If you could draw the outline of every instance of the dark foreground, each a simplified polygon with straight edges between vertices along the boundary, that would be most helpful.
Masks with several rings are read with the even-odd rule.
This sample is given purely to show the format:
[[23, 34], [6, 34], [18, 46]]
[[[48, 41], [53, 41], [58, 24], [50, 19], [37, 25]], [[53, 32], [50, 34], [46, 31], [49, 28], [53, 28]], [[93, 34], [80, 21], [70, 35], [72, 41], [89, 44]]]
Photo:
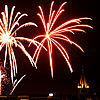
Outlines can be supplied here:
[[41, 95], [43, 96], [39, 96], [35, 95], [37, 96], [22, 95], [17, 95], [19, 96], [0, 96], [0, 100], [100, 100], [100, 95], [84, 95], [78, 96], [80, 95], [76, 96], [65, 95], [63, 96], [55, 96], [51, 97], [49, 96], [45, 96]]

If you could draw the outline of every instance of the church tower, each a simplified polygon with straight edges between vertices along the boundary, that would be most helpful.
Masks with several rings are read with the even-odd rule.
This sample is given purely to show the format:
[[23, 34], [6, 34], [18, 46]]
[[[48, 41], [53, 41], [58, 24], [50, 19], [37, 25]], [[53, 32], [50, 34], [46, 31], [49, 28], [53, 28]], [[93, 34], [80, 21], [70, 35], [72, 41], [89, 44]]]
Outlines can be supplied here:
[[79, 82], [77, 87], [78, 89], [78, 94], [81, 95], [85, 95], [89, 94], [89, 87], [86, 81], [85, 75], [84, 72], [84, 66], [82, 66], [82, 72], [80, 80], [80, 84]]

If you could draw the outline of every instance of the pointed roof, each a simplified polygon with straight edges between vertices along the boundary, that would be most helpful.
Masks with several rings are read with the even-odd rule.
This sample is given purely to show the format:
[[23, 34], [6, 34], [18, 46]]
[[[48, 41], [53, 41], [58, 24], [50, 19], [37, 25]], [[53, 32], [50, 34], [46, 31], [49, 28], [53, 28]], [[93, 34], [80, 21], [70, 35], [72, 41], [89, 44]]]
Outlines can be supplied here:
[[89, 88], [89, 87], [86, 81], [84, 70], [84, 66], [82, 66], [82, 72], [80, 80], [80, 83], [78, 84], [78, 88]]

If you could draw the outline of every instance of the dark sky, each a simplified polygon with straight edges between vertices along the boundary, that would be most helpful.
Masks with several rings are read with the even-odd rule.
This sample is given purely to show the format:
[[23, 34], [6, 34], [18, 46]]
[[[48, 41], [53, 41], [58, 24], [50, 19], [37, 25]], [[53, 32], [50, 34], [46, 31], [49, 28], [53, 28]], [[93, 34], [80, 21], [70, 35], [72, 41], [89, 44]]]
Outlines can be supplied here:
[[[58, 19], [54, 26], [55, 27], [68, 20], [81, 17], [89, 17], [93, 19], [92, 21], [87, 20], [82, 22], [85, 24], [88, 24], [94, 27], [94, 29], [84, 28], [84, 30], [88, 33], [84, 34], [80, 33], [82, 32], [75, 32], [76, 34], [74, 35], [70, 33], [66, 33], [66, 34], [69, 38], [77, 43], [84, 49], [85, 53], [82, 53], [78, 48], [73, 45], [71, 45], [67, 42], [59, 41], [65, 48], [67, 50], [70, 57], [70, 62], [74, 71], [73, 73], [70, 73], [68, 66], [65, 61], [61, 54], [53, 44], [53, 57], [54, 73], [54, 77], [52, 80], [50, 73], [49, 61], [48, 57], [48, 53], [44, 50], [41, 51], [37, 65], [38, 69], [33, 68], [30, 63], [27, 57], [22, 53], [20, 49], [16, 48], [14, 48], [18, 66], [18, 75], [16, 76], [20, 77], [25, 74], [27, 75], [21, 82], [17, 87], [13, 94], [15, 95], [18, 94], [42, 94], [52, 92], [56, 92], [68, 94], [77, 94], [77, 85], [80, 79], [82, 66], [86, 67], [85, 68], [85, 73], [88, 84], [89, 82], [90, 90], [91, 92], [95, 92], [100, 93], [100, 85], [99, 78], [100, 74], [99, 67], [99, 58], [100, 54], [99, 49], [99, 21], [99, 3], [97, 0], [92, 1], [90, 0], [67, 0], [67, 3], [63, 8], [66, 10], [64, 11]], [[30, 38], [32, 38], [40, 34], [44, 34], [44, 29], [42, 25], [41, 21], [37, 15], [38, 12], [40, 12], [38, 6], [39, 5], [41, 5], [44, 11], [46, 22], [48, 19], [49, 10], [52, 0], [0, 0], [0, 12], [4, 11], [4, 5], [7, 4], [9, 8], [9, 14], [12, 7], [12, 6], [16, 6], [14, 13], [15, 14], [19, 11], [22, 13], [26, 13], [30, 16], [24, 17], [20, 20], [20, 24], [30, 21], [31, 21], [37, 24], [39, 28], [32, 26], [24, 28], [18, 31], [18, 36], [22, 36]], [[28, 51], [32, 56], [33, 54], [35, 49], [35, 45], [31, 45], [29, 49], [28, 47], [28, 43], [24, 42], [23, 43]], [[57, 10], [62, 3], [66, 1], [66, 0], [55, 0], [54, 7], [53, 9]], [[1, 58], [3, 58], [4, 48], [1, 52]]]

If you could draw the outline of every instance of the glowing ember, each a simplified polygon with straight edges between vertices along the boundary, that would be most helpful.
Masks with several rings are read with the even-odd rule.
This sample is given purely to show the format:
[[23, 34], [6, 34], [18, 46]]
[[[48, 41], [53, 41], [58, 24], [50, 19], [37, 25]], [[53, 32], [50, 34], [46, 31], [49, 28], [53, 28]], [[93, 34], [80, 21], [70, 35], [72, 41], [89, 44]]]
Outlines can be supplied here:
[[[61, 3], [63, 4], [59, 7], [59, 8], [57, 12], [54, 11], [56, 10], [52, 10], [54, 2], [55, 1], [52, 1], [50, 9], [49, 18], [48, 22], [46, 24], [42, 8], [40, 5], [39, 8], [41, 13], [36, 14], [40, 17], [40, 18], [44, 27], [45, 33], [44, 35], [39, 35], [32, 39], [35, 40], [38, 38], [44, 37], [43, 38], [43, 40], [41, 42], [42, 45], [39, 45], [36, 50], [33, 56], [33, 58], [35, 61], [36, 64], [41, 50], [42, 48], [42, 46], [45, 42], [46, 40], [48, 44], [48, 45], [49, 63], [50, 61], [51, 75], [53, 79], [53, 69], [52, 54], [52, 44], [54, 44], [61, 53], [69, 67], [70, 71], [73, 72], [73, 70], [69, 61], [69, 57], [67, 52], [63, 46], [55, 39], [58, 39], [63, 40], [70, 43], [70, 44], [74, 44], [77, 47], [83, 52], [84, 52], [82, 48], [77, 44], [69, 39], [66, 35], [63, 35], [66, 33], [64, 32], [69, 32], [74, 34], [74, 31], [86, 32], [82, 29], [79, 28], [82, 27], [86, 27], [93, 28], [90, 26], [85, 24], [81, 24], [81, 20], [87, 19], [92, 20], [91, 18], [86, 17], [74, 19], [67, 21], [62, 24], [53, 30], [52, 29], [53, 26], [60, 15], [60, 14], [65, 10], [61, 8], [68, 2]], [[73, 25], [70, 24], [74, 23], [73, 24]], [[63, 33], [64, 33], [64, 34], [60, 34]]]

